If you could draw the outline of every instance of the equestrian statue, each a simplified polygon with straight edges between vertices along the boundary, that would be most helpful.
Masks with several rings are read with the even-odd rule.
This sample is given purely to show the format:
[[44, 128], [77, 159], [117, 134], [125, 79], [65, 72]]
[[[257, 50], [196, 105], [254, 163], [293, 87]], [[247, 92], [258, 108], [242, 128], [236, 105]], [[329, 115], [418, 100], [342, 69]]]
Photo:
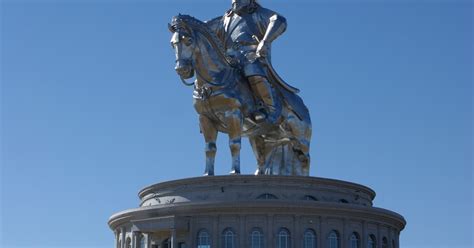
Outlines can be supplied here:
[[[204, 137], [206, 158], [205, 175], [214, 175], [214, 162], [217, 149], [216, 142], [218, 132], [227, 133], [232, 157], [232, 165], [231, 174], [240, 174], [241, 137], [248, 137], [257, 161], [256, 175], [287, 175], [308, 176], [310, 164], [311, 121], [308, 109], [297, 94], [299, 90], [286, 83], [276, 72], [271, 63], [271, 45], [286, 29], [286, 19], [275, 12], [261, 6], [257, 0], [232, 0], [232, 8], [220, 17], [204, 22], [187, 15], [179, 15], [172, 18], [169, 28], [172, 33], [171, 43], [176, 55], [176, 71], [185, 85], [194, 87], [193, 96], [195, 109], [199, 115], [200, 129]], [[195, 76], [195, 80], [191, 82], [185, 81]]]

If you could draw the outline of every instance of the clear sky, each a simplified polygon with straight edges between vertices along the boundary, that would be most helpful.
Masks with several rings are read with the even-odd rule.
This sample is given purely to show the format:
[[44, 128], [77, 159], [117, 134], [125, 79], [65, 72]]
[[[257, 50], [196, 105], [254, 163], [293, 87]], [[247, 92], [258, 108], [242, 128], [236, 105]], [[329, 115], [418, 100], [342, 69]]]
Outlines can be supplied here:
[[[1, 16], [1, 247], [57, 247], [112, 248], [114, 237], [106, 222], [113, 213], [138, 206], [137, 192], [147, 185], [167, 180], [201, 175], [204, 169], [203, 140], [199, 132], [197, 117], [192, 106], [191, 89], [183, 86], [173, 69], [174, 59], [167, 22], [180, 11], [204, 20], [220, 15], [230, 6], [230, 0], [197, 1], [125, 0], [3, 0]], [[262, 4], [283, 14], [289, 21], [288, 31], [274, 43], [273, 58], [275, 68], [287, 81], [301, 89], [301, 95], [310, 110], [313, 122], [312, 159], [311, 175], [351, 181], [369, 186], [378, 193], [374, 205], [398, 212], [406, 218], [408, 225], [401, 235], [401, 246], [409, 248], [473, 248], [473, 99], [473, 4], [469, 1], [350, 0], [278, 1], [261, 0]], [[227, 137], [221, 134], [218, 144], [216, 174], [226, 174], [230, 169]], [[242, 153], [242, 172], [250, 175], [255, 169], [255, 162], [249, 144], [245, 140]]]

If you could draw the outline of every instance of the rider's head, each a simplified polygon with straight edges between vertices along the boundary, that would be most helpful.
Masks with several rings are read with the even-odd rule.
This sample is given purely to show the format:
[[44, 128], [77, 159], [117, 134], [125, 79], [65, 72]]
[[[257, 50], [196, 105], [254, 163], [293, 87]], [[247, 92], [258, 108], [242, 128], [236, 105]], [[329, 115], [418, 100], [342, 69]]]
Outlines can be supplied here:
[[232, 0], [232, 10], [238, 12], [246, 8], [250, 5], [254, 4], [258, 1], [256, 0]]

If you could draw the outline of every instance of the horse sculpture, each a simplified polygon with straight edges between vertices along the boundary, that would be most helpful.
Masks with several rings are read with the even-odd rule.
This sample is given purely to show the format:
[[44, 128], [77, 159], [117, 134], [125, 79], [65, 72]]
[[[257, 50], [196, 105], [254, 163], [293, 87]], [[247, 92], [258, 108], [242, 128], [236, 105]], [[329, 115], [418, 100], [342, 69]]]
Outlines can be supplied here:
[[[309, 153], [311, 134], [311, 122], [308, 110], [299, 96], [278, 85], [272, 86], [277, 94], [280, 117], [276, 123], [257, 122], [251, 117], [257, 106], [247, 81], [241, 74], [235, 62], [226, 54], [222, 43], [212, 31], [207, 27], [205, 23], [187, 15], [174, 16], [168, 29], [173, 33], [171, 43], [176, 55], [176, 71], [185, 85], [194, 86], [193, 96], [195, 109], [199, 115], [200, 128], [206, 143], [205, 148], [206, 160], [205, 175], [214, 175], [214, 162], [217, 149], [216, 142], [218, 132], [227, 133], [229, 137], [229, 144], [232, 157], [232, 165], [231, 174], [240, 174], [240, 159], [241, 137], [248, 137], [257, 161], [256, 175], [294, 175], [309, 176], [310, 157]], [[196, 73], [196, 81], [187, 84], [186, 79], [192, 78]]]

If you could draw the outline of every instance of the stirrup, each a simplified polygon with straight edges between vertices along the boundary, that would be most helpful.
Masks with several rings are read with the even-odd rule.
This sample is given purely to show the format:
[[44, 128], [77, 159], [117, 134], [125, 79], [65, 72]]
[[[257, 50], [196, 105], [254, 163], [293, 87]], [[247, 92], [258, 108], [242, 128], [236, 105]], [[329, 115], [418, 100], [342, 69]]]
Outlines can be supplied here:
[[254, 113], [254, 117], [253, 115], [255, 121], [258, 123], [260, 123], [264, 121], [267, 117], [268, 116], [262, 113], [256, 113], [255, 115]]
[[257, 110], [257, 111], [253, 113], [253, 118], [257, 123], [261, 123], [265, 121], [268, 117], [268, 115], [264, 109], [261, 109]]

